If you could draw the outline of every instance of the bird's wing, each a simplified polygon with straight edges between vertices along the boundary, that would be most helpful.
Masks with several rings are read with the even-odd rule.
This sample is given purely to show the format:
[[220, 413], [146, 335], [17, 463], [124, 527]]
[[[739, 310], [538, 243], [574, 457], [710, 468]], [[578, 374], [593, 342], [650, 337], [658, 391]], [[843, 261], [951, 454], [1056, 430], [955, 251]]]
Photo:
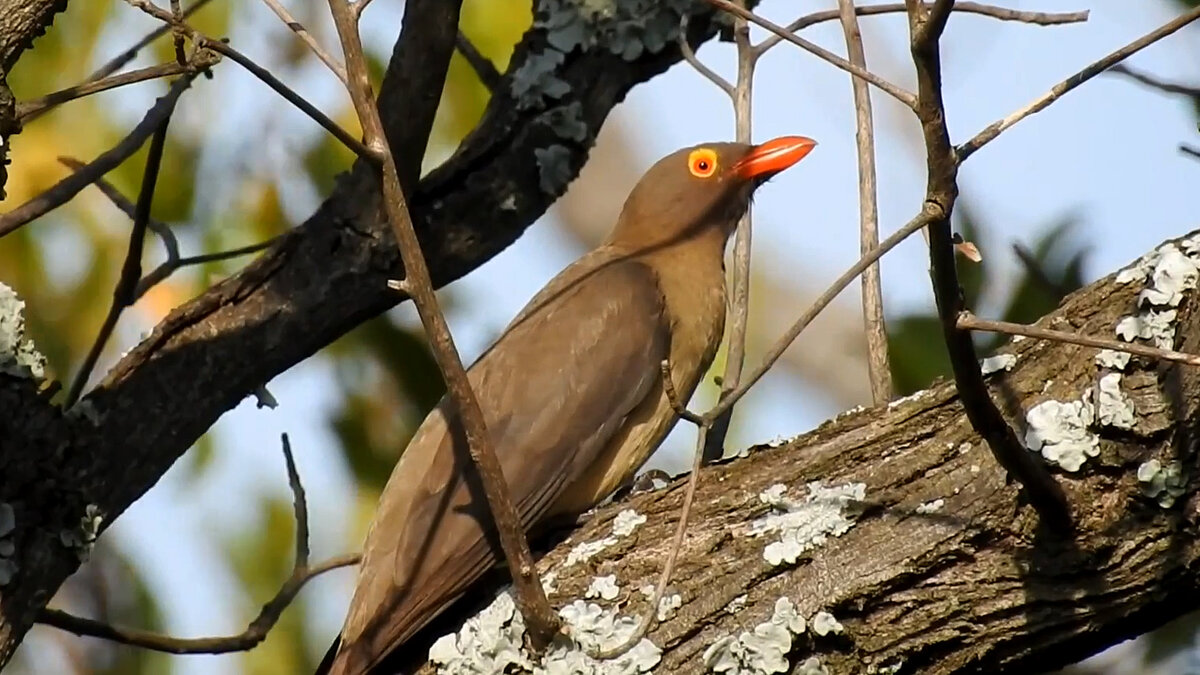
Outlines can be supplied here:
[[[538, 521], [563, 490], [583, 473], [621, 425], [630, 411], [659, 385], [660, 364], [669, 351], [668, 322], [654, 272], [639, 262], [591, 254], [565, 270], [535, 297], [491, 349], [472, 366], [468, 375], [483, 409], [492, 440], [512, 496], [526, 529]], [[431, 412], [414, 436], [389, 479], [367, 539], [357, 587], [342, 635], [342, 649], [332, 671], [336, 673], [362, 673], [405, 641], [456, 598], [502, 556], [481, 488], [463, 473], [472, 461], [452, 404], [447, 397]]]

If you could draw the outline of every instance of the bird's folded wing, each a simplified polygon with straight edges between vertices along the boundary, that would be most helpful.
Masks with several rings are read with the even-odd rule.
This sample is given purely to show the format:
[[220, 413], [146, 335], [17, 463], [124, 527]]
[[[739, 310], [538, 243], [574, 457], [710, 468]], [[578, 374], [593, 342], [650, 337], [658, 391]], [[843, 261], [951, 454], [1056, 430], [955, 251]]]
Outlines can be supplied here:
[[[669, 354], [668, 322], [654, 272], [640, 262], [591, 255], [570, 266], [536, 296], [492, 348], [470, 368], [469, 377], [481, 405], [514, 502], [526, 527], [537, 522], [565, 488], [582, 475], [638, 402], [659, 394], [660, 364]], [[445, 398], [423, 423], [390, 478], [365, 546], [359, 582], [342, 637], [345, 656], [368, 667], [414, 634], [501, 557], [487, 505], [470, 465], [467, 445], [451, 403]]]

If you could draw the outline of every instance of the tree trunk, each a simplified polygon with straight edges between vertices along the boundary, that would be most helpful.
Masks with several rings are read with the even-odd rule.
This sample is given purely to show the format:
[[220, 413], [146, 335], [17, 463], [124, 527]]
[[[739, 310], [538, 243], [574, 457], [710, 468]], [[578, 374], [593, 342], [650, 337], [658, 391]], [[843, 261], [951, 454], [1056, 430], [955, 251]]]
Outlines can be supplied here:
[[[883, 407], [851, 411], [798, 438], [702, 471], [688, 532], [667, 597], [678, 594], [677, 608], [647, 636], [661, 653], [654, 673], [702, 672], [743, 659], [740, 673], [819, 673], [821, 664], [831, 673], [955, 673], [1036, 672], [1075, 662], [1123, 639], [1134, 637], [1196, 608], [1200, 550], [1195, 541], [1198, 506], [1192, 481], [1169, 485], [1153, 497], [1146, 461], [1181, 462], [1185, 478], [1194, 473], [1200, 370], [1134, 357], [1122, 371], [1098, 367], [1094, 348], [1025, 338], [1000, 350], [1017, 358], [1011, 369], [988, 377], [991, 392], [1022, 436], [1030, 409], [1044, 400], [1077, 401], [1089, 390], [1098, 410], [1108, 415], [1121, 407], [1097, 385], [1101, 375], [1120, 372], [1120, 391], [1134, 413], [1127, 430], [1097, 423], [1098, 450], [1075, 472], [1054, 469], [1069, 498], [1079, 529], [1070, 541], [1047, 533], [971, 428], [952, 384], [946, 383]], [[538, 563], [541, 573], [554, 573], [552, 601], [558, 608], [579, 600], [640, 619], [649, 608], [642, 587], [655, 584], [672, 542], [686, 478], [669, 486], [604, 508]], [[1039, 326], [1110, 338], [1120, 318], [1136, 313], [1143, 280], [1117, 284], [1112, 275], [1073, 294]], [[771, 564], [769, 554], [788, 553], [778, 532], [752, 536], [768, 514], [785, 512], [766, 503], [775, 484], [790, 498], [800, 552], [794, 564]], [[1193, 320], [1197, 300], [1192, 289], [1177, 310], [1175, 347], [1200, 354], [1200, 328]], [[627, 536], [613, 536], [614, 518], [629, 508], [648, 519]], [[614, 599], [584, 599], [589, 586], [612, 574], [619, 589]], [[805, 632], [787, 631], [782, 597], [808, 622]], [[605, 541], [609, 544], [584, 562], [567, 563], [580, 544]], [[455, 650], [447, 640], [440, 645], [442, 660], [460, 650], [467, 661], [482, 658], [470, 649]], [[482, 643], [506, 641], [513, 633], [495, 630], [480, 634]], [[863, 484], [862, 499], [841, 504], [836, 494], [854, 492], [853, 484]], [[828, 611], [844, 628], [834, 633], [829, 618], [815, 616]], [[822, 498], [806, 501], [815, 480]]]

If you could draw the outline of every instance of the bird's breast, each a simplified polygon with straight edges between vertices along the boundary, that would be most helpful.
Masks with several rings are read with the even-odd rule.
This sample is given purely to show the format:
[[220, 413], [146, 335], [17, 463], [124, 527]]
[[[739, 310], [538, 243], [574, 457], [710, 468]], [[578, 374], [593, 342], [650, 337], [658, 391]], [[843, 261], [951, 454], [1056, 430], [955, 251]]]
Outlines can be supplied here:
[[[722, 337], [725, 318], [725, 291], [724, 274], [718, 260], [716, 265], [674, 266], [665, 274], [659, 270], [659, 285], [665, 301], [670, 335], [669, 365], [674, 389], [686, 405], [714, 358]], [[578, 514], [591, 508], [632, 478], [656, 449], [678, 420], [659, 378], [647, 396], [633, 410], [590, 468], [571, 486], [566, 489], [551, 511], [555, 514]]]

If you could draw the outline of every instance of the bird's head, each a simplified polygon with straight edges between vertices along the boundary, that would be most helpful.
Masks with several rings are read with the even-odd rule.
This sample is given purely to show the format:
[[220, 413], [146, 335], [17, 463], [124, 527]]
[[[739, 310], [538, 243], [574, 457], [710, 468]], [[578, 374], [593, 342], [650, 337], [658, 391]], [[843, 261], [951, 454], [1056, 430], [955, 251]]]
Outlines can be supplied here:
[[659, 160], [641, 178], [628, 197], [609, 242], [634, 248], [669, 245], [696, 237], [716, 235], [727, 238], [745, 212], [755, 189], [767, 180], [805, 157], [816, 145], [815, 140], [800, 136], [783, 136], [756, 145], [728, 142], [706, 143], [681, 149]]

